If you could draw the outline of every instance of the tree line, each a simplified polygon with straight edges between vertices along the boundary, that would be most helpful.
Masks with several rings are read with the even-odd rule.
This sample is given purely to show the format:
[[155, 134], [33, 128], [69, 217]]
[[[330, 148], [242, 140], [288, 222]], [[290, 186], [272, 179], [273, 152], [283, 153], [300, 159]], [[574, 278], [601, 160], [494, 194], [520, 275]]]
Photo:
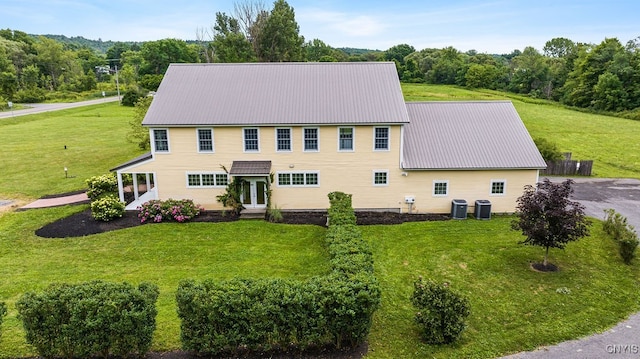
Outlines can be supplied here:
[[400, 44], [383, 51], [369, 51], [333, 48], [318, 38], [307, 41], [300, 33], [293, 8], [284, 0], [276, 0], [270, 10], [262, 2], [247, 1], [235, 4], [232, 14], [217, 12], [211, 27], [197, 29], [195, 41], [165, 39], [141, 43], [115, 42], [104, 54], [84, 44], [64, 43], [45, 36], [34, 37], [18, 30], [0, 29], [0, 104], [10, 100], [18, 102], [40, 102], [54, 93], [112, 89], [117, 74], [119, 85], [128, 90], [156, 90], [169, 63], [212, 63], [308, 61], [314, 62], [391, 61], [396, 63], [399, 78], [405, 82], [418, 82], [500, 90], [557, 101], [567, 105], [596, 111], [617, 112], [640, 118], [640, 50], [640, 37], [623, 44], [616, 38], [607, 38], [599, 44], [580, 43], [561, 37], [548, 40], [541, 52], [531, 46], [502, 55], [481, 53], [473, 50], [462, 52], [452, 47], [440, 49], [430, 48], [419, 50], [408, 44]]

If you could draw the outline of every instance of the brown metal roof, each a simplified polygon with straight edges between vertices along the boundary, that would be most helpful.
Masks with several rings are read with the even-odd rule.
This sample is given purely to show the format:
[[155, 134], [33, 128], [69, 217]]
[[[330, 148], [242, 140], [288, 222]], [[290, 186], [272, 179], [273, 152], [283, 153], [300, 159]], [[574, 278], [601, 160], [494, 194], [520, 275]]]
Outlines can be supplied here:
[[233, 176], [264, 175], [269, 175], [271, 170], [271, 161], [233, 161], [229, 174]]
[[406, 103], [411, 123], [405, 125], [403, 150], [404, 160], [402, 165], [403, 169], [500, 169], [504, 168], [537, 169], [546, 168], [546, 164], [511, 102], [507, 101], [486, 101], [482, 102], [442, 102]]
[[114, 172], [133, 165], [149, 160], [153, 158], [151, 152], [147, 152], [126, 162], [119, 165], [111, 169], [110, 168], [110, 172]]
[[405, 123], [409, 121], [395, 65], [391, 62], [361, 62], [357, 63], [254, 63], [232, 64], [171, 64], [168, 69], [143, 122], [147, 126], [238, 125], [258, 125], [334, 124]]

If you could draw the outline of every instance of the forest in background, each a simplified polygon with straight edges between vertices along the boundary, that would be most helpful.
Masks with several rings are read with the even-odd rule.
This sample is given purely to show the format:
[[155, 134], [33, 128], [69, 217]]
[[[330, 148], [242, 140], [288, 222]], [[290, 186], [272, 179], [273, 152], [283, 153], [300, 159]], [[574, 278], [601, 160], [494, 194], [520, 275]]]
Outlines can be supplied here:
[[8, 101], [24, 103], [61, 99], [82, 93], [114, 90], [117, 83], [121, 90], [139, 93], [156, 90], [169, 63], [308, 61], [312, 62], [395, 61], [401, 81], [408, 82], [456, 85], [469, 88], [480, 88], [505, 91], [559, 102], [568, 106], [640, 119], [640, 36], [625, 43], [615, 38], [606, 38], [599, 44], [578, 43], [563, 37], [550, 39], [541, 50], [529, 47], [506, 54], [487, 54], [474, 51], [462, 52], [452, 47], [439, 49], [431, 48], [418, 50], [409, 44], [399, 44], [383, 51], [348, 48], [334, 48], [319, 39], [306, 40], [300, 33], [293, 8], [283, 0], [276, 0], [270, 10], [254, 2], [236, 3], [232, 14], [217, 12], [210, 28], [197, 29], [194, 40], [164, 39], [139, 43], [106, 41], [56, 35], [31, 35], [16, 29], [0, 29], [0, 107], [5, 107]]

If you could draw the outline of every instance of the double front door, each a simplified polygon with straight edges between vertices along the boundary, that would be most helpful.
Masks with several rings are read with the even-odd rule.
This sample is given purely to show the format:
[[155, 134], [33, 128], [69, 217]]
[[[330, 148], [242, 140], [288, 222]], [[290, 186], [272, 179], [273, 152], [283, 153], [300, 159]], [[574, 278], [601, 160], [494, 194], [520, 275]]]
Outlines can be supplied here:
[[258, 177], [254, 178], [248, 177], [250, 178], [244, 178], [242, 187], [241, 200], [245, 208], [266, 208], [267, 200], [267, 185], [266, 178]]

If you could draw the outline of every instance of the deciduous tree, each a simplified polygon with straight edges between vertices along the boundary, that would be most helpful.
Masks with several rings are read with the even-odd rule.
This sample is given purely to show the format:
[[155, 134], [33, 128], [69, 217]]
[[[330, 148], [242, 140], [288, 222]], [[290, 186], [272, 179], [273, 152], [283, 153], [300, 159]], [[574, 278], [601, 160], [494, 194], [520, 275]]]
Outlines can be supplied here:
[[578, 202], [568, 199], [573, 192], [572, 186], [573, 182], [570, 178], [561, 183], [553, 183], [548, 178], [536, 186], [526, 185], [523, 195], [517, 199], [516, 218], [512, 223], [512, 229], [521, 231], [526, 238], [522, 243], [528, 245], [540, 246], [545, 248], [543, 268], [548, 268], [548, 256], [549, 248], [558, 248], [563, 249], [568, 243], [589, 235], [590, 221], [586, 218], [583, 205]]

